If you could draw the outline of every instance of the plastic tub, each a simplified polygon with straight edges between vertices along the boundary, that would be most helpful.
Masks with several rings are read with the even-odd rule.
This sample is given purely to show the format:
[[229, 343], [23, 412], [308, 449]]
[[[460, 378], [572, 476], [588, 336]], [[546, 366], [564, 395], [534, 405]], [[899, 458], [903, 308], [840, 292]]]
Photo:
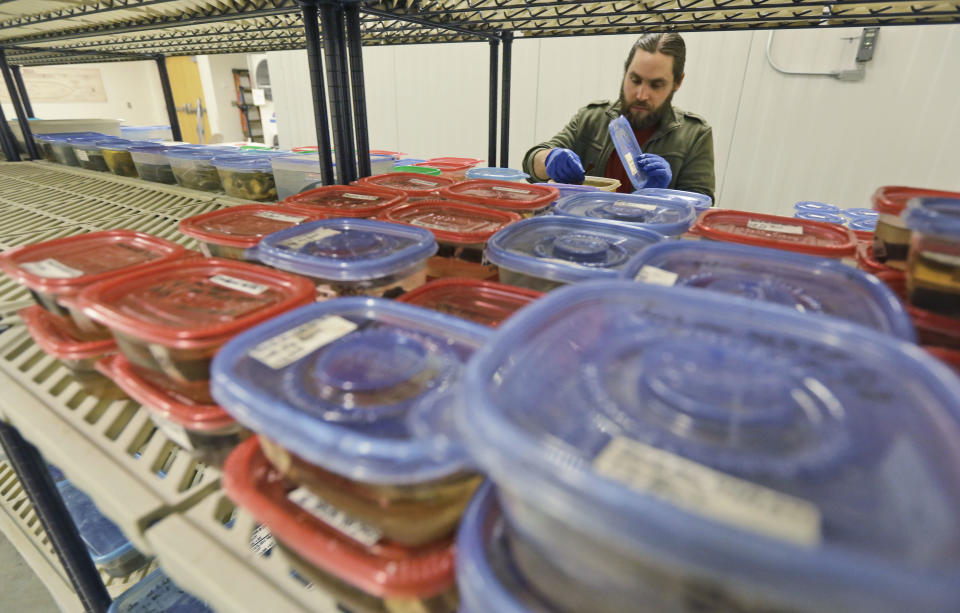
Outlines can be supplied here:
[[844, 258], [854, 258], [857, 242], [855, 235], [846, 228], [832, 224], [793, 218], [740, 211], [714, 209], [702, 213], [692, 229], [693, 233], [705, 238], [718, 241], [773, 248], [825, 257]]
[[585, 193], [593, 193], [603, 191], [595, 187], [584, 185], [572, 184], [556, 183], [552, 182], [546, 183], [537, 183], [537, 185], [551, 186], [558, 191], [558, 200], [571, 195], [575, 195]]
[[205, 463], [218, 466], [222, 464], [228, 453], [248, 435], [248, 431], [221, 408], [213, 404], [202, 404], [168, 389], [163, 388], [142, 377], [122, 355], [114, 355], [97, 362], [97, 369], [116, 383], [118, 387], [147, 409], [150, 417], [157, 427], [181, 447], [194, 453]]
[[866, 208], [847, 208], [838, 212], [851, 220], [867, 218], [875, 222], [878, 218], [879, 214], [877, 210]]
[[960, 198], [926, 198], [911, 202], [905, 220], [912, 233], [907, 275], [907, 296], [912, 305], [931, 312], [960, 319]]
[[707, 241], [676, 241], [652, 245], [633, 258], [622, 270], [621, 277], [667, 286], [698, 288], [778, 305], [803, 313], [829, 315], [842, 318], [910, 342], [915, 342], [916, 338], [910, 319], [898, 297], [875, 277], [833, 260], [749, 246]]
[[875, 260], [873, 256], [873, 248], [871, 243], [864, 242], [860, 242], [857, 248], [857, 263], [859, 268], [864, 271], [875, 275], [882, 272], [887, 272], [905, 281], [905, 272], [891, 268]]
[[193, 253], [174, 243], [143, 233], [126, 230], [109, 230], [62, 238], [14, 248], [0, 254], [0, 269], [20, 284], [28, 287], [39, 305], [59, 317], [72, 319], [72, 334], [83, 340], [109, 338], [109, 332], [97, 325], [93, 324], [76, 309], [71, 301], [85, 288], [91, 284], [129, 272], [140, 271], [149, 266], [168, 262], [186, 257]]
[[503, 181], [479, 180], [470, 180], [441, 189], [440, 196], [445, 199], [450, 199], [497, 209], [510, 211], [526, 217], [546, 212], [558, 198], [559, 194], [556, 189], [547, 185], [533, 184], [519, 186], [515, 183]]
[[497, 326], [521, 308], [543, 296], [541, 292], [491, 282], [460, 278], [452, 278], [432, 281], [419, 288], [400, 297], [399, 301], [445, 313], [488, 326]]
[[394, 166], [411, 166], [418, 163], [425, 162], [425, 159], [415, 158], [404, 158], [400, 159], [394, 159]]
[[211, 162], [215, 156], [224, 155], [224, 149], [190, 148], [181, 147], [168, 149], [165, 153], [166, 160], [170, 167], [177, 184], [186, 188], [209, 192], [218, 192], [223, 191], [220, 175]]
[[915, 345], [836, 318], [811, 318], [779, 307], [699, 290], [599, 281], [558, 290], [508, 320], [468, 365], [457, 424], [473, 457], [499, 488], [504, 512], [516, 541], [538, 554], [535, 562], [520, 565], [529, 581], [562, 611], [621, 612], [643, 608], [668, 613], [691, 611], [691, 603], [705, 603], [700, 610], [883, 613], [954, 611], [960, 607], [959, 531], [956, 510], [960, 500], [960, 378]]
[[[960, 319], [950, 317], [929, 312], [906, 303], [906, 309], [912, 320], [916, 331], [919, 344], [929, 346], [939, 346], [954, 349], [960, 349]], [[899, 297], [906, 302], [906, 275], [899, 270], [877, 272], [877, 277], [883, 282]]]
[[179, 229], [181, 233], [197, 240], [204, 255], [211, 257], [222, 257], [240, 260], [257, 261], [256, 246], [264, 236], [301, 223], [322, 218], [322, 216], [276, 205], [264, 204], [250, 204], [235, 206], [208, 212], [180, 220]]
[[487, 259], [500, 268], [500, 280], [504, 283], [537, 291], [549, 291], [564, 284], [596, 279], [614, 279], [632, 256], [648, 246], [663, 240], [663, 236], [651, 230], [605, 220], [560, 216], [547, 216], [521, 220], [501, 230], [490, 239], [486, 252]]
[[801, 201], [796, 203], [795, 203], [793, 207], [796, 212], [809, 212], [827, 214], [833, 214], [837, 215], [841, 214], [841, 209], [834, 205], [826, 203], [814, 201]]
[[612, 141], [624, 168], [635, 190], [643, 189], [647, 182], [647, 177], [638, 164], [642, 151], [639, 146], [636, 136], [628, 120], [621, 115], [609, 123], [608, 128]]
[[436, 198], [441, 188], [454, 184], [452, 180], [444, 177], [428, 176], [414, 172], [393, 172], [380, 175], [358, 179], [357, 183], [364, 186], [385, 188], [400, 192], [406, 195], [409, 202], [414, 202], [420, 200]]
[[437, 169], [441, 172], [441, 176], [449, 178], [455, 181], [462, 181], [466, 179], [466, 173], [478, 163], [477, 161], [439, 161], [442, 159], [438, 158], [414, 164], [414, 166]]
[[310, 569], [297, 568], [299, 573], [351, 611], [451, 613], [456, 610], [453, 543], [448, 539], [425, 547], [411, 548], [388, 542], [367, 545], [357, 539], [364, 539], [365, 531], [341, 512], [303, 488], [284, 480], [279, 471], [271, 467], [260, 450], [257, 439], [252, 438], [239, 446], [229, 457], [224, 468], [223, 486], [228, 496], [266, 526], [280, 547], [314, 567]]
[[[612, 192], [616, 192], [621, 185], [621, 182], [617, 179], [603, 177], [591, 176], [586, 176], [582, 185], [599, 191]], [[554, 181], [550, 181], [549, 184], [554, 185]]]
[[691, 205], [671, 199], [635, 194], [585, 193], [567, 197], [557, 202], [553, 209], [554, 214], [577, 217], [603, 219], [649, 229], [669, 237], [677, 237], [687, 232], [696, 219], [697, 213]]
[[654, 196], [691, 204], [698, 214], [709, 209], [713, 206], [713, 201], [711, 197], [707, 195], [693, 192], [663, 188], [644, 188], [633, 192], [637, 195]]
[[401, 155], [405, 155], [404, 153], [400, 152], [385, 150], [375, 150], [371, 149], [370, 152], [371, 155], [385, 155], [392, 156], [395, 160], [399, 160]]
[[308, 280], [255, 265], [231, 260], [198, 258], [152, 267], [148, 274], [121, 275], [88, 287], [77, 299], [77, 304], [87, 317], [111, 329], [120, 351], [134, 365], [145, 371], [164, 376], [173, 384], [184, 384], [176, 390], [200, 402], [205, 399], [193, 392], [204, 390], [212, 357], [227, 340], [241, 331], [271, 317], [312, 300], [315, 288]]
[[73, 166], [77, 167], [80, 165], [73, 148], [73, 143], [94, 139], [109, 139], [106, 135], [93, 132], [73, 132], [71, 133], [60, 133], [48, 134], [46, 142], [48, 142], [54, 156], [54, 161], [63, 165]]
[[261, 201], [277, 201], [277, 191], [271, 164], [271, 156], [255, 152], [253, 153], [227, 155], [214, 157], [211, 162], [218, 172], [225, 192], [229, 196], [246, 200]]
[[874, 238], [874, 252], [876, 260], [898, 270], [905, 270], [910, 246], [910, 231], [900, 215], [905, 211], [908, 201], [914, 198], [938, 197], [953, 198], [960, 197], [960, 192], [954, 192], [899, 186], [884, 186], [877, 189], [872, 196], [873, 208], [879, 213]]
[[156, 143], [144, 141], [102, 140], [97, 142], [109, 170], [114, 174], [119, 176], [134, 177], [139, 176], [131, 154], [129, 149], [133, 147], [144, 146], [156, 146]]
[[105, 141], [99, 138], [84, 140], [80, 140], [73, 142], [73, 150], [79, 166], [85, 169], [105, 172], [109, 172], [109, 168], [106, 163], [104, 156], [101, 150], [101, 144], [110, 141]]
[[[321, 166], [317, 155], [301, 155], [272, 156], [271, 163], [277, 190], [277, 199], [282, 200], [299, 193], [309, 186], [322, 181]], [[392, 156], [380, 155], [370, 155], [371, 175], [377, 175], [393, 171], [394, 164]]]
[[148, 558], [133, 547], [118, 527], [100, 513], [90, 498], [70, 482], [65, 480], [57, 483], [57, 488], [69, 514], [72, 518], [85, 545], [95, 564], [112, 577], [125, 577], [148, 563]]
[[436, 176], [438, 177], [443, 175], [442, 171], [438, 168], [435, 168], [431, 166], [417, 165], [403, 165], [395, 164], [393, 172], [402, 172], [420, 174], [431, 176]]
[[110, 606], [107, 613], [213, 613], [213, 610], [191, 595], [177, 587], [161, 570], [157, 568], [143, 579], [117, 597]]
[[345, 217], [362, 218], [373, 217], [391, 207], [402, 204], [407, 200], [402, 192], [361, 185], [342, 186], [338, 185], [330, 185], [316, 188], [290, 197], [283, 202], [284, 206], [306, 213], [326, 217]]
[[177, 148], [154, 144], [143, 146], [139, 145], [130, 147], [127, 149], [132, 159], [138, 175], [142, 180], [166, 184], [176, 184], [176, 180], [170, 163], [167, 158], [167, 153]]
[[402, 225], [362, 219], [340, 218], [307, 223], [272, 234], [264, 238], [258, 246], [258, 258], [265, 264], [309, 277], [316, 283], [318, 297], [325, 298], [353, 295], [382, 296], [392, 297], [421, 286], [426, 280], [425, 265], [428, 258], [437, 252], [437, 242], [428, 230]]
[[518, 214], [449, 200], [426, 200], [388, 209], [379, 216], [380, 220], [425, 228], [433, 233], [438, 244], [437, 254], [427, 260], [426, 273], [428, 278], [462, 277], [486, 280], [495, 278], [498, 274], [497, 267], [483, 263], [483, 253], [486, 243], [493, 234], [509, 224], [522, 219]]
[[861, 234], [869, 235], [869, 240], [872, 244], [872, 239], [876, 228], [877, 222], [876, 218], [858, 217], [850, 220], [848, 224], [848, 228], [854, 231], [862, 241]]
[[169, 125], [155, 125], [151, 126], [121, 126], [120, 130], [121, 135], [124, 139], [148, 141], [172, 141], [173, 137], [171, 129]]
[[57, 163], [56, 155], [53, 146], [53, 142], [56, 138], [56, 136], [52, 134], [38, 134], [34, 136], [35, 142], [42, 157], [45, 161]]
[[838, 213], [831, 213], [815, 211], [799, 211], [794, 214], [793, 218], [815, 221], [837, 225], [845, 225], [848, 220], [842, 215]]
[[466, 179], [481, 179], [525, 183], [529, 175], [520, 170], [510, 168], [490, 167], [480, 167], [478, 168], [472, 168], [466, 171], [465, 176]]

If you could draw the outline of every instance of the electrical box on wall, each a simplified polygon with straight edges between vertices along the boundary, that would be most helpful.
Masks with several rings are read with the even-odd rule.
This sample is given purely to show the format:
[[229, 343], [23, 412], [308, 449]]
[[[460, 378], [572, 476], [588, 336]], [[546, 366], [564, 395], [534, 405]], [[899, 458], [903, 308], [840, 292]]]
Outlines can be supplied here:
[[861, 35], [859, 46], [856, 58], [857, 62], [865, 62], [870, 61], [873, 57], [879, 33], [879, 27], [869, 27], [864, 29]]

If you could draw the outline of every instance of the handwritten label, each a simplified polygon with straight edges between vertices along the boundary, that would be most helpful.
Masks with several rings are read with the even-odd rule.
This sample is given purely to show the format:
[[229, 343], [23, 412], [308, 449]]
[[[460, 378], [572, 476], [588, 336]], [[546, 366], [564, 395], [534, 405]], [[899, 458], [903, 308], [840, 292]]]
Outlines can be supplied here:
[[352, 539], [369, 547], [379, 542], [382, 537], [382, 533], [370, 526], [348, 515], [316, 495], [305, 487], [300, 487], [287, 494], [289, 500], [321, 521]]
[[292, 250], [297, 250], [313, 242], [316, 242], [340, 233], [339, 231], [327, 228], [318, 228], [309, 232], [293, 237], [282, 242], [281, 245]]
[[89, 161], [89, 154], [85, 150], [79, 149], [74, 149], [77, 159], [84, 162]]
[[265, 211], [254, 214], [257, 217], [296, 224], [304, 221], [307, 217], [296, 216], [283, 214], [270, 211]]
[[260, 295], [269, 289], [268, 286], [237, 278], [226, 275], [219, 274], [213, 276], [209, 279], [211, 283], [251, 295]]
[[414, 178], [410, 178], [409, 181], [410, 183], [421, 186], [434, 188], [438, 186], [438, 184], [434, 182]]
[[354, 193], [344, 193], [341, 195], [345, 198], [367, 201], [373, 201], [380, 200], [378, 196], [358, 194]]
[[638, 172], [634, 158], [632, 152], [626, 152], [623, 156], [627, 163], [628, 168], [631, 175], [635, 175], [639, 173]]
[[803, 235], [803, 227], [798, 225], [781, 224], [750, 219], [747, 223], [747, 227], [754, 230], [794, 235]]
[[679, 274], [652, 266], [644, 265], [640, 270], [635, 277], [635, 280], [652, 284], [664, 286], [672, 286], [675, 284]]
[[52, 258], [42, 260], [23, 263], [21, 267], [31, 273], [38, 276], [48, 278], [71, 278], [81, 276], [83, 272], [70, 267]]
[[300, 325], [277, 336], [260, 343], [249, 352], [249, 356], [274, 369], [281, 369], [293, 363], [321, 347], [357, 329], [357, 324], [338, 316], [329, 316], [315, 319]]

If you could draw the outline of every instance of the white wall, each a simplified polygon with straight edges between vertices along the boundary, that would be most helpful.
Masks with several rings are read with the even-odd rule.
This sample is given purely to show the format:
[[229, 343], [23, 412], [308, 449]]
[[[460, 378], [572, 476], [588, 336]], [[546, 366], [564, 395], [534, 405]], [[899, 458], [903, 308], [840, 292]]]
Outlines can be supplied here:
[[244, 140], [239, 109], [230, 103], [237, 101], [232, 69], [247, 69], [247, 54], [221, 54], [196, 57], [203, 93], [209, 116], [210, 132], [207, 136], [207, 143], [231, 142]]
[[[764, 58], [768, 32], [684, 33], [688, 49], [686, 79], [674, 103], [706, 117], [714, 129], [719, 204], [726, 207], [788, 214], [794, 201], [808, 199], [830, 201], [842, 206], [864, 206], [876, 185], [905, 184], [960, 190], [960, 114], [956, 110], [960, 64], [960, 25], [882, 28], [875, 56], [862, 82], [849, 83], [821, 77], [793, 77], [775, 73]], [[457, 155], [487, 158], [488, 45], [470, 43], [364, 48], [364, 54], [371, 146], [422, 156]], [[581, 106], [594, 99], [609, 99], [617, 94], [625, 57], [635, 35], [515, 40], [513, 51], [510, 164], [517, 168], [526, 149], [556, 133]], [[315, 143], [306, 56], [302, 50], [269, 54], [281, 147]], [[773, 55], [781, 66], [790, 70], [829, 71], [853, 68], [854, 43], [843, 38], [859, 36], [860, 29], [777, 31]]]

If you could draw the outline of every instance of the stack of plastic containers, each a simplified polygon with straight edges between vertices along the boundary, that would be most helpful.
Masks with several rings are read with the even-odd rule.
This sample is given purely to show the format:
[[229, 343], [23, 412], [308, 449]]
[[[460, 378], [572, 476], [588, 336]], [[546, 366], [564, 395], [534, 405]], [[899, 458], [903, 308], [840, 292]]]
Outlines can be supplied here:
[[486, 325], [497, 326], [518, 310], [544, 295], [542, 292], [492, 282], [461, 278], [452, 278], [432, 281], [419, 288], [401, 296], [398, 300]]
[[283, 204], [287, 207], [308, 213], [325, 217], [343, 217], [366, 218], [376, 216], [391, 207], [402, 204], [407, 200], [404, 193], [393, 190], [362, 185], [347, 186], [333, 185], [320, 187], [296, 194], [286, 199]]
[[[300, 192], [309, 186], [322, 181], [322, 177], [319, 160], [315, 152], [311, 155], [287, 155], [271, 157], [271, 164], [277, 190], [277, 199], [282, 200]], [[394, 164], [392, 156], [384, 155], [370, 155], [371, 175], [378, 175], [393, 171]]]
[[435, 198], [441, 189], [453, 184], [453, 180], [445, 177], [437, 176], [426, 176], [422, 173], [410, 172], [392, 172], [386, 174], [362, 178], [357, 181], [359, 185], [389, 189], [404, 194], [410, 202]]
[[91, 132], [81, 132], [79, 133], [71, 133], [51, 134], [45, 135], [44, 142], [48, 143], [56, 162], [64, 165], [73, 166], [79, 166], [80, 164], [73, 147], [74, 143], [83, 142], [94, 139], [109, 139], [110, 137], [102, 134]]
[[212, 609], [188, 593], [178, 588], [161, 570], [157, 569], [119, 596], [110, 606], [107, 613], [212, 613]]
[[271, 162], [271, 158], [284, 154], [279, 152], [259, 151], [250, 151], [245, 153], [216, 156], [211, 160], [211, 164], [216, 168], [225, 192], [229, 196], [245, 200], [260, 201], [277, 201], [277, 191]]
[[183, 219], [179, 225], [180, 232], [197, 240], [203, 254], [209, 257], [222, 257], [240, 260], [257, 261], [256, 247], [264, 236], [298, 224], [323, 218], [321, 215], [269, 204], [248, 204], [212, 211]]
[[960, 198], [960, 192], [952, 192], [900, 186], [884, 186], [877, 189], [872, 196], [873, 208], [879, 213], [874, 236], [873, 255], [876, 261], [898, 270], [905, 270], [910, 246], [910, 231], [903, 217], [908, 201], [913, 198]]
[[[154, 182], [168, 184], [175, 184], [176, 180], [170, 163], [167, 157], [168, 153], [180, 147], [171, 147], [154, 143], [147, 145], [137, 145], [127, 148], [139, 177], [144, 180]], [[193, 147], [182, 147], [192, 151]]]
[[453, 157], [440, 157], [436, 158], [431, 158], [416, 164], [417, 165], [439, 169], [444, 177], [450, 178], [455, 181], [462, 181], [466, 179], [466, 173], [478, 164], [483, 162], [483, 160], [471, 158]]
[[259, 436], [239, 446], [225, 463], [223, 485], [228, 495], [269, 529], [279, 545], [314, 566], [307, 578], [328, 591], [349, 610], [453, 612], [456, 606], [452, 536], [463, 510], [482, 478], [472, 469], [461, 447], [453, 442], [452, 409], [465, 361], [487, 340], [489, 328], [406, 304], [370, 298], [345, 298], [310, 305], [267, 322], [229, 342], [214, 360], [213, 393], [219, 402]]
[[401, 172], [421, 174], [438, 177], [443, 175], [442, 171], [438, 168], [435, 168], [431, 166], [419, 165], [406, 165], [396, 164], [392, 172]]
[[501, 210], [517, 213], [525, 217], [546, 213], [559, 197], [558, 191], [551, 186], [540, 184], [519, 185], [514, 182], [486, 180], [469, 180], [440, 189], [440, 196], [444, 199], [454, 200]]
[[557, 202], [553, 209], [555, 215], [600, 219], [604, 219], [649, 229], [669, 237], [679, 237], [687, 232], [696, 219], [698, 213], [690, 204], [673, 199], [639, 194], [619, 194], [600, 192], [602, 193], [583, 193], [566, 197]]
[[226, 154], [224, 148], [204, 147], [178, 147], [165, 150], [164, 154], [177, 184], [186, 188], [210, 192], [224, 191], [217, 168], [213, 166], [212, 159], [217, 156]]
[[[467, 366], [457, 426], [472, 456], [498, 488], [508, 555], [519, 581], [554, 611], [574, 613], [733, 611], [936, 613], [960, 609], [960, 525], [955, 510], [960, 500], [960, 378], [912, 344], [834, 317], [811, 317], [776, 306], [701, 290], [619, 282], [597, 282], [560, 289], [521, 311], [499, 328]], [[473, 580], [497, 578], [501, 588], [510, 584], [470, 563], [478, 553], [467, 550], [462, 567], [465, 604], [478, 602]], [[469, 516], [463, 538], [478, 526]]]
[[525, 183], [529, 175], [523, 171], [509, 168], [489, 167], [482, 167], [478, 168], [472, 168], [465, 173], [465, 179], [481, 179]]
[[690, 205], [696, 210], [698, 215], [712, 207], [713, 201], [711, 197], [707, 195], [693, 192], [663, 188], [642, 188], [633, 193], [637, 195], [654, 196], [661, 198], [682, 202]]

